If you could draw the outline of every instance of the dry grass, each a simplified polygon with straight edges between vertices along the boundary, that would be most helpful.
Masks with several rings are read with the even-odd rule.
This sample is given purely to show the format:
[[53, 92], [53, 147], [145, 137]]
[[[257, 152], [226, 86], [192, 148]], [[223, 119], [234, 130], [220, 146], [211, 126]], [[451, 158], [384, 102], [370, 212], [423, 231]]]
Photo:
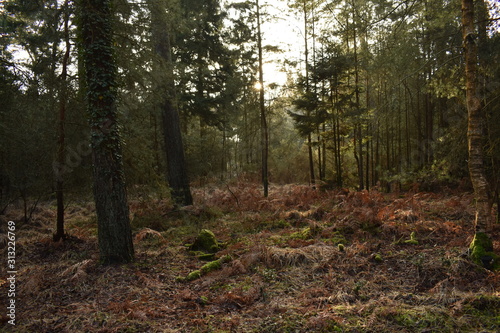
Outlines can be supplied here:
[[[463, 255], [472, 236], [471, 213], [472, 197], [468, 194], [449, 196], [427, 193], [412, 193], [401, 196], [383, 195], [377, 192], [316, 191], [307, 186], [290, 185], [272, 188], [268, 199], [262, 199], [259, 185], [248, 183], [236, 183], [221, 187], [206, 187], [193, 190], [197, 205], [176, 212], [167, 200], [131, 203], [131, 214], [138, 223], [134, 231], [136, 262], [122, 266], [101, 266], [98, 261], [95, 220], [92, 205], [75, 206], [68, 210], [67, 228], [71, 237], [65, 242], [53, 243], [50, 238], [55, 220], [54, 207], [49, 204], [41, 205], [30, 224], [19, 227], [17, 234], [18, 289], [16, 327], [8, 327], [3, 316], [1, 329], [16, 332], [437, 332], [496, 332], [500, 330], [500, 275], [475, 266]], [[210, 228], [225, 246], [216, 256], [231, 255], [232, 261], [192, 282], [180, 282], [176, 278], [199, 268], [205, 263], [188, 253], [184, 245], [192, 240], [200, 228]], [[0, 217], [3, 229], [7, 220], [16, 218], [18, 212], [14, 209]], [[495, 232], [495, 250], [500, 253], [498, 228]], [[0, 278], [2, 294], [6, 293], [6, 281], [3, 274]], [[412, 233], [418, 243], [406, 243]]]

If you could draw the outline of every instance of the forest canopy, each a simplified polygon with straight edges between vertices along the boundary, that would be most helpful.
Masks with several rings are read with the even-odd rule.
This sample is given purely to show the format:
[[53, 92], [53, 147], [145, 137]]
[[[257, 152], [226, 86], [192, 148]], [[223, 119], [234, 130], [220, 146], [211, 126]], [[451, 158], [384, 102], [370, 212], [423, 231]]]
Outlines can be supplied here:
[[[129, 192], [168, 192], [166, 146], [163, 136], [162, 114], [157, 105], [169, 94], [178, 112], [188, 177], [192, 184], [241, 178], [259, 180], [262, 161], [260, 92], [264, 92], [264, 104], [268, 130], [268, 181], [275, 183], [320, 183], [326, 186], [362, 189], [418, 186], [425, 191], [444, 186], [468, 186], [464, 58], [462, 50], [460, 1], [315, 0], [263, 1], [259, 4], [261, 20], [257, 20], [256, 3], [251, 1], [187, 0], [154, 0], [168, 40], [169, 57], [160, 62], [151, 7], [144, 1], [114, 0], [113, 5], [113, 40], [117, 79], [117, 103], [125, 176]], [[91, 191], [91, 140], [87, 115], [83, 101], [86, 88], [81, 76], [82, 62], [73, 1], [31, 1], [9, 0], [0, 5], [1, 80], [0, 85], [0, 160], [1, 210], [14, 200], [33, 201], [53, 195], [58, 177], [64, 179], [64, 189], [71, 198], [86, 195]], [[498, 183], [499, 137], [500, 42], [498, 26], [498, 3], [479, 1], [476, 19], [481, 81], [487, 118], [485, 150], [488, 176], [496, 189]], [[264, 69], [262, 89], [256, 89], [260, 68]], [[172, 83], [171, 93], [162, 93], [161, 85]], [[64, 128], [64, 148], [60, 147], [60, 125]], [[60, 112], [63, 101], [67, 112], [63, 120]], [[265, 64], [259, 67], [259, 48]], [[257, 45], [261, 30], [262, 45]]]

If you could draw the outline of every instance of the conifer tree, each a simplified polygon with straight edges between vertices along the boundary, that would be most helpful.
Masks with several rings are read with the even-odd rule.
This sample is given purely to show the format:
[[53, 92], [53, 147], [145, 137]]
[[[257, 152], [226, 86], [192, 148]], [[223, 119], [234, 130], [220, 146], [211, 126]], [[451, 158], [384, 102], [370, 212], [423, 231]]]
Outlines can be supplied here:
[[191, 205], [193, 201], [190, 189], [184, 153], [184, 149], [181, 131], [179, 115], [177, 107], [176, 94], [174, 83], [170, 36], [169, 31], [169, 27], [166, 21], [166, 8], [162, 8], [160, 1], [149, 1], [149, 7], [151, 14], [151, 24], [153, 47], [156, 54], [155, 65], [155, 70], [162, 74], [155, 84], [154, 92], [160, 94], [159, 109], [160, 107], [163, 123], [164, 139], [165, 151], [167, 159], [167, 174], [168, 182], [172, 190], [172, 195], [173, 199], [177, 204], [184, 205]]
[[257, 42], [259, 65], [259, 102], [261, 126], [260, 130], [261, 132], [261, 173], [264, 197], [268, 197], [268, 188], [269, 186], [268, 173], [269, 138], [267, 120], [266, 110], [264, 97], [265, 95], [264, 86], [263, 63], [262, 29], [261, 28], [261, 18], [259, 1], [257, 0], [256, 3], [257, 34]]

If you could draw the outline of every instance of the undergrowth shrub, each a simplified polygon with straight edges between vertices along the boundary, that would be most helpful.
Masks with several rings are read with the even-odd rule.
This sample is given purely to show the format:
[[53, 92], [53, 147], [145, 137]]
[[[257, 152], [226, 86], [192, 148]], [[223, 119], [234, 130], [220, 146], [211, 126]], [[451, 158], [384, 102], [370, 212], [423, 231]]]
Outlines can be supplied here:
[[154, 244], [154, 245], [164, 243], [165, 241], [164, 237], [161, 234], [161, 233], [155, 230], [148, 228], [144, 228], [137, 233], [133, 239], [137, 242], [148, 242]]
[[225, 212], [271, 211], [272, 212], [289, 210], [292, 207], [300, 211], [305, 211], [316, 205], [320, 202], [330, 199], [335, 192], [323, 191], [318, 191], [307, 185], [294, 185], [270, 186], [269, 197], [264, 199], [261, 185], [257, 183], [239, 182], [241, 183], [232, 183], [222, 187], [206, 186], [201, 188], [193, 189], [193, 194], [195, 202], [205, 205], [218, 207]]

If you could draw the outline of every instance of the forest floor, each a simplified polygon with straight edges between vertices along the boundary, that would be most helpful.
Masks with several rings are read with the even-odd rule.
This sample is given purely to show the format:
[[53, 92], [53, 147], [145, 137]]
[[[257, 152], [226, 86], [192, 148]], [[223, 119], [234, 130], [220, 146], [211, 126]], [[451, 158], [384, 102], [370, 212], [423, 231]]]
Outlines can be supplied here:
[[[66, 228], [70, 237], [66, 241], [54, 243], [52, 237], [55, 220], [55, 202], [39, 204], [30, 223], [16, 222], [16, 326], [7, 323], [5, 300], [9, 284], [4, 273], [0, 276], [2, 303], [0, 331], [27, 332], [371, 332], [500, 332], [500, 272], [495, 273], [475, 265], [467, 258], [467, 249], [473, 235], [473, 202], [471, 194], [461, 192], [384, 194], [377, 192], [322, 191], [299, 185], [273, 186], [268, 199], [263, 199], [259, 185], [247, 183], [235, 183], [218, 187], [193, 188], [196, 205], [175, 210], [168, 201], [143, 195], [130, 201], [136, 261], [119, 267], [99, 265], [95, 212], [91, 203], [70, 204], [66, 210]], [[207, 263], [189, 251], [186, 245], [192, 243], [201, 229], [212, 230], [220, 244], [220, 249], [211, 260], [226, 258], [219, 268], [188, 282], [183, 278]], [[13, 207], [1, 218], [3, 233], [8, 220], [20, 221], [21, 211]], [[494, 234], [495, 252], [500, 253], [500, 229], [497, 224]]]

